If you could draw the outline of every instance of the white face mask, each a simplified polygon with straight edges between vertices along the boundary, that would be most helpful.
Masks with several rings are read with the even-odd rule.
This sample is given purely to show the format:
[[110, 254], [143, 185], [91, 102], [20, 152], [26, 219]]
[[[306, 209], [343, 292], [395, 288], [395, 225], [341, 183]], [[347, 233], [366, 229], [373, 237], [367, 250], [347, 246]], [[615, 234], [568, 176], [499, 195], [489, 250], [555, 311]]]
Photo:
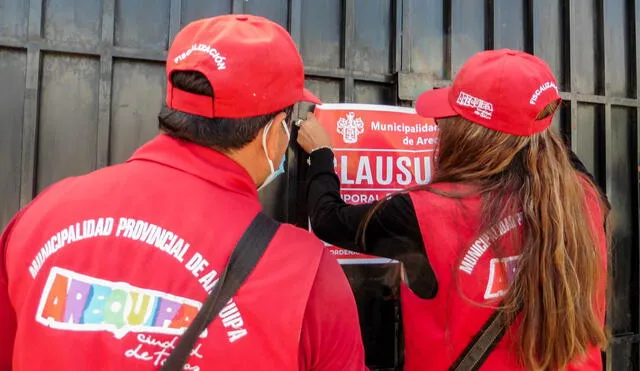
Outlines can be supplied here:
[[[259, 191], [268, 185], [280, 175], [284, 172], [284, 168], [285, 156], [283, 155], [282, 159], [277, 169], [275, 169], [273, 161], [269, 157], [266, 144], [266, 136], [268, 131], [271, 127], [273, 122], [269, 122], [265, 128], [263, 132], [262, 141], [263, 150], [267, 159], [270, 169], [271, 173], [269, 175], [258, 189]], [[282, 124], [284, 129], [287, 135], [288, 140], [290, 140], [290, 134], [285, 121], [283, 119]]]

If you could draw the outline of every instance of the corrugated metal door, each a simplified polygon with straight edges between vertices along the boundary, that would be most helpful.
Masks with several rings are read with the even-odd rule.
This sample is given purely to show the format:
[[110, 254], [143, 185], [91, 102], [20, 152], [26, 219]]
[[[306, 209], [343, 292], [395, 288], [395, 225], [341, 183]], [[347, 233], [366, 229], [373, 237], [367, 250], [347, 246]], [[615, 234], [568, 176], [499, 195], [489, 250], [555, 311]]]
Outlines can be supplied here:
[[[309, 87], [326, 101], [397, 104], [409, 105], [422, 89], [447, 84], [466, 58], [478, 50], [505, 47], [531, 51], [547, 60], [559, 78], [565, 103], [556, 123], [610, 196], [616, 215], [616, 248], [613, 256], [615, 296], [608, 315], [615, 337], [608, 359], [609, 370], [639, 369], [640, 315], [639, 301], [638, 206], [640, 154], [638, 150], [638, 105], [640, 1], [626, 0], [153, 0], [0, 0], [0, 161], [0, 225], [4, 225], [16, 211], [42, 189], [56, 180], [125, 160], [135, 148], [156, 134], [156, 118], [164, 93], [164, 61], [168, 45], [179, 29], [191, 20], [224, 13], [251, 13], [266, 16], [288, 28], [301, 49], [306, 65]], [[384, 302], [377, 298], [391, 289], [385, 282], [386, 267], [352, 267], [348, 272], [360, 304], [370, 366], [393, 369], [398, 366], [397, 302]], [[275, 217], [306, 226], [306, 212], [301, 205], [304, 167], [298, 160], [298, 154], [290, 150], [288, 176], [278, 180], [261, 195], [266, 208]]]

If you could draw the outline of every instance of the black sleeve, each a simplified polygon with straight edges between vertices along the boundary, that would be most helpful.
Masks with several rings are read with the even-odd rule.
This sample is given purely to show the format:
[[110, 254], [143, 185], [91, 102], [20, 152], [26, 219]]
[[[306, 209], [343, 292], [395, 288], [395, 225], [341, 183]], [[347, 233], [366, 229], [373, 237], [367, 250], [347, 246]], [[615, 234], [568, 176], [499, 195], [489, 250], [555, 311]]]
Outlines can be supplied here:
[[307, 190], [308, 209], [313, 232], [324, 241], [343, 248], [372, 255], [386, 257], [400, 261], [404, 264], [409, 286], [421, 298], [434, 298], [437, 287], [435, 276], [428, 261], [415, 211], [410, 197], [406, 194], [397, 195], [386, 200], [374, 214], [365, 231], [364, 245], [360, 243], [361, 238], [360, 231], [363, 221], [372, 209], [375, 204], [347, 205], [340, 196], [340, 186], [339, 179], [334, 171], [334, 156], [330, 149], [321, 149], [311, 153]]

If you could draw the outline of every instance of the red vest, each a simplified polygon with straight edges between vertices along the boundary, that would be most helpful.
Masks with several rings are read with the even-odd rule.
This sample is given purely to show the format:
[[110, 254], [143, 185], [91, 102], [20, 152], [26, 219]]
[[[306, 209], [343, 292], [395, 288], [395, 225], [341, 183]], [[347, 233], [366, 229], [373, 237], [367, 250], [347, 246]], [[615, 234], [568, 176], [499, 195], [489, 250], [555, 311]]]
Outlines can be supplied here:
[[[508, 217], [498, 222], [490, 232], [478, 236], [480, 208], [480, 196], [461, 200], [444, 197], [424, 190], [410, 194], [416, 212], [428, 258], [438, 282], [437, 296], [430, 300], [422, 300], [403, 285], [401, 292], [405, 339], [405, 371], [426, 370], [447, 370], [454, 362], [493, 313], [495, 309], [481, 307], [474, 303], [496, 304], [503, 295], [508, 286], [509, 274], [517, 268], [517, 251], [508, 245], [510, 231], [521, 227], [522, 220], [519, 215]], [[489, 356], [481, 369], [494, 371], [509, 370], [522, 370], [512, 350], [517, 338], [516, 322]], [[602, 370], [601, 353], [596, 347], [590, 350], [588, 359], [569, 370]], [[602, 230], [602, 219], [595, 195], [591, 191], [589, 204], [592, 211], [594, 226]], [[506, 245], [504, 256], [494, 256], [489, 246], [494, 240], [502, 238]], [[449, 191], [462, 186], [438, 185], [439, 189]], [[606, 245], [601, 234], [602, 258], [606, 259]], [[605, 300], [603, 295], [601, 301], [603, 309]], [[601, 313], [603, 322], [605, 313]]]
[[[49, 188], [19, 216], [8, 236], [6, 258], [10, 298], [17, 314], [18, 325], [13, 360], [14, 370], [91, 370], [156, 370], [172, 349], [183, 328], [189, 324], [221, 274], [233, 248], [248, 225], [261, 208], [254, 183], [242, 167], [222, 154], [161, 135], [137, 151], [127, 163], [99, 170], [88, 175], [65, 180]], [[254, 271], [193, 350], [186, 369], [229, 370], [297, 370], [301, 328], [305, 309], [324, 245], [306, 231], [283, 224]]]

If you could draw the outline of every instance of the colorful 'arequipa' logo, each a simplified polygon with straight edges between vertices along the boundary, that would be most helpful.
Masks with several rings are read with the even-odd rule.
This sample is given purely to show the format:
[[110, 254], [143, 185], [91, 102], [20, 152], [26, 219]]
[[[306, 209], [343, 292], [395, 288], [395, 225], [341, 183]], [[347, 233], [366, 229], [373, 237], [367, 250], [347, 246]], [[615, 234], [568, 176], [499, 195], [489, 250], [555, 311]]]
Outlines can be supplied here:
[[501, 297], [505, 295], [514, 279], [517, 272], [520, 255], [503, 258], [494, 258], [490, 260], [490, 269], [488, 281], [484, 297], [486, 299], [492, 299]]
[[[196, 315], [201, 306], [200, 302], [157, 291], [138, 288], [123, 282], [113, 282], [91, 277], [54, 266], [50, 272], [36, 314], [36, 320], [43, 325], [56, 329], [74, 331], [108, 331], [113, 333], [116, 338], [122, 338], [129, 332], [139, 332], [180, 335]], [[206, 330], [201, 336], [206, 337]]]

